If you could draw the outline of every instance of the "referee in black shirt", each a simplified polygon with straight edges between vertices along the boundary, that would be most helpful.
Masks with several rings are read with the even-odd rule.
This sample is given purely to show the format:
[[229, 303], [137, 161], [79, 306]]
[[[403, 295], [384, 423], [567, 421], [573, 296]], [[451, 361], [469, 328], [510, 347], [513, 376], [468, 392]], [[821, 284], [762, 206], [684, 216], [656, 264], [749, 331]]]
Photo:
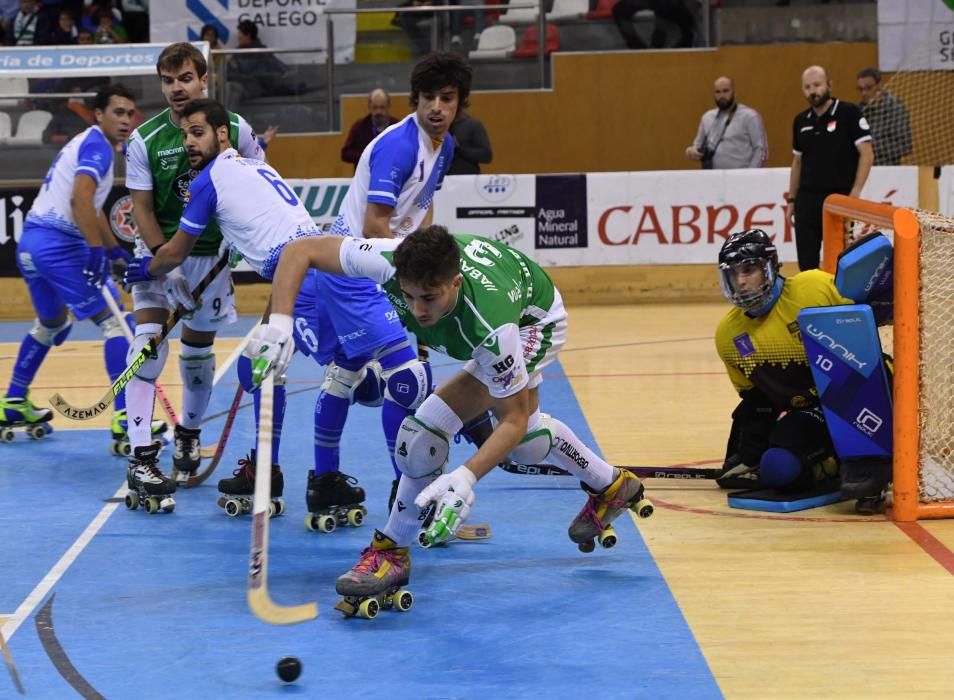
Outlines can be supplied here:
[[819, 267], [822, 238], [822, 212], [824, 200], [829, 194], [836, 193], [859, 197], [868, 176], [874, 157], [869, 126], [856, 105], [832, 98], [830, 81], [824, 68], [812, 65], [802, 73], [802, 91], [812, 108], [795, 116], [793, 127], [793, 153], [788, 200], [788, 216], [795, 229], [799, 270], [813, 269]]

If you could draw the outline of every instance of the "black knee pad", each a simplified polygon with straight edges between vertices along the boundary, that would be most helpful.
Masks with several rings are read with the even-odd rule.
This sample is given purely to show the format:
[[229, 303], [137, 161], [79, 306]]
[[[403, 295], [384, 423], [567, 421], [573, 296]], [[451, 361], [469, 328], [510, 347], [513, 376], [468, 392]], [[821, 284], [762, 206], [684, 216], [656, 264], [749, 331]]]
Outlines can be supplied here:
[[815, 468], [834, 457], [834, 451], [821, 407], [814, 408], [790, 411], [777, 421], [769, 437], [769, 446], [785, 448], [795, 454], [801, 463], [802, 469], [800, 476], [786, 488], [795, 490], [812, 488], [813, 483], [833, 475]]

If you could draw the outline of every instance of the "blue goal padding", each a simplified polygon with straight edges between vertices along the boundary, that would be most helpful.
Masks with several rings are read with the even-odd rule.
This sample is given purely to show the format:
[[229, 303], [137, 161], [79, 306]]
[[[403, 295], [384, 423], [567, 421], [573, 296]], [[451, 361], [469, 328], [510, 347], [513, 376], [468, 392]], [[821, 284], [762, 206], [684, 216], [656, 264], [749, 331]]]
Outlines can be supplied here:
[[733, 508], [768, 512], [787, 513], [805, 510], [835, 503], [845, 500], [837, 489], [833, 491], [822, 493], [814, 493], [810, 495], [782, 494], [771, 489], [738, 492], [728, 495], [728, 505]]

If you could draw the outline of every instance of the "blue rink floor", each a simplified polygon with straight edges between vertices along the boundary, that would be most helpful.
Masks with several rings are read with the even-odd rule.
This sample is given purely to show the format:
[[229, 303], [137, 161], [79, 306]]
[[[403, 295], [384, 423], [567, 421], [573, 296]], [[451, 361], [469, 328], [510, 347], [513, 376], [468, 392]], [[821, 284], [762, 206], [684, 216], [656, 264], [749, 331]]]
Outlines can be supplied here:
[[[289, 401], [282, 446], [287, 513], [271, 521], [269, 584], [273, 599], [286, 605], [318, 600], [320, 615], [315, 621], [289, 627], [268, 626], [250, 614], [245, 598], [251, 518], [230, 519], [215, 504], [217, 478], [228, 476], [254, 435], [250, 406], [240, 412], [218, 473], [199, 489], [179, 490], [174, 514], [150, 516], [107, 501], [124, 493], [125, 461], [109, 455], [106, 431], [58, 431], [41, 443], [18, 438], [0, 449], [0, 558], [4, 565], [0, 616], [26, 611], [25, 601], [97, 516], [106, 521], [47, 593], [38, 599], [9, 641], [28, 698], [328, 697], [415, 698], [648, 698], [722, 697], [692, 634], [631, 519], [618, 520], [618, 547], [583, 555], [567, 537], [566, 526], [585, 501], [574, 479], [493, 473], [479, 484], [470, 523], [491, 523], [494, 538], [480, 542], [455, 542], [440, 550], [412, 550], [414, 607], [407, 614], [384, 610], [376, 620], [346, 619], [335, 610], [334, 579], [354, 563], [375, 527], [383, 524], [392, 475], [376, 409], [353, 407], [345, 433], [341, 464], [368, 492], [366, 527], [321, 534], [305, 530], [304, 485], [312, 457], [312, 414], [321, 371], [309, 360], [297, 358], [289, 374]], [[595, 441], [559, 365], [549, 367], [542, 392], [544, 409], [560, 417], [592, 445]], [[236, 384], [228, 376], [213, 396], [202, 444], [216, 440]], [[303, 662], [303, 675], [293, 685], [283, 685], [274, 672], [277, 659], [294, 654]], [[437, 355], [432, 357], [438, 380], [449, 375], [456, 365]], [[9, 674], [0, 669], [0, 699], [16, 696]], [[18, 340], [20, 331], [4, 323], [0, 340]], [[452, 455], [452, 467], [467, 458], [461, 445]], [[162, 467], [168, 472], [171, 456], [166, 450]]]

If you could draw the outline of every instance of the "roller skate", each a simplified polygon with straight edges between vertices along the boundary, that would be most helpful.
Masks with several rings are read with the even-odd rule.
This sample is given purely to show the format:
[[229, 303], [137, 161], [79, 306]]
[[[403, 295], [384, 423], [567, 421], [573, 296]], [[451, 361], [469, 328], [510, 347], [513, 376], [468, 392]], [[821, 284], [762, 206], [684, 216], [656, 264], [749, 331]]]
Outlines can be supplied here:
[[305, 519], [305, 525], [308, 530], [328, 533], [332, 532], [340, 525], [361, 526], [368, 511], [362, 504], [365, 499], [365, 491], [360, 487], [356, 486], [357, 482], [355, 478], [337, 471], [327, 472], [317, 475], [311, 470], [308, 475], [306, 499], [309, 512]]
[[47, 408], [38, 408], [34, 406], [28, 397], [14, 398], [1, 397], [0, 402], [0, 442], [8, 443], [13, 441], [15, 429], [24, 428], [29, 438], [38, 440], [42, 439], [54, 431], [49, 422], [53, 416], [52, 410]]
[[[111, 429], [112, 437], [109, 451], [113, 455], [130, 457], [131, 449], [129, 441], [127, 423], [127, 412], [125, 408], [114, 413]], [[167, 423], [160, 420], [153, 420], [151, 426], [152, 445], [161, 450], [166, 444], [165, 434], [168, 429]]]
[[181, 425], [176, 425], [174, 432], [174, 448], [172, 460], [173, 466], [172, 475], [179, 485], [184, 485], [194, 476], [201, 462], [200, 445], [200, 430], [187, 428]]
[[371, 545], [362, 551], [359, 561], [351, 570], [338, 578], [336, 582], [336, 591], [344, 597], [334, 607], [348, 617], [358, 616], [368, 619], [375, 618], [382, 608], [395, 609], [403, 613], [413, 606], [413, 597], [411, 592], [401, 586], [408, 585], [411, 566], [409, 547], [397, 547], [396, 543], [379, 531], [375, 530]]
[[581, 484], [584, 491], [588, 493], [589, 497], [584, 507], [572, 522], [568, 532], [570, 539], [578, 544], [580, 551], [588, 553], [595, 550], [595, 537], [603, 548], [611, 548], [617, 544], [617, 535], [611, 523], [626, 509], [632, 510], [641, 518], [648, 518], [653, 512], [653, 507], [650, 501], [644, 498], [644, 486], [634, 474], [625, 470], [619, 470], [619, 475], [611, 485], [599, 493], [592, 491], [586, 484]]
[[[250, 455], [238, 461], [238, 468], [233, 471], [233, 478], [219, 480], [218, 489], [223, 495], [218, 498], [217, 505], [225, 510], [231, 518], [252, 512], [254, 501], [256, 464], [256, 451], [252, 450]], [[278, 464], [273, 464], [271, 476], [271, 503], [269, 509], [269, 517], [276, 517], [285, 513], [285, 503], [282, 497], [284, 484], [283, 475]]]
[[141, 505], [148, 515], [161, 511], [169, 513], [175, 509], [175, 501], [172, 495], [178, 489], [175, 481], [165, 476], [159, 468], [157, 462], [160, 449], [154, 445], [145, 447], [136, 447], [129, 459], [127, 474], [127, 483], [129, 490], [125, 497], [125, 505], [130, 510], [134, 510]]

